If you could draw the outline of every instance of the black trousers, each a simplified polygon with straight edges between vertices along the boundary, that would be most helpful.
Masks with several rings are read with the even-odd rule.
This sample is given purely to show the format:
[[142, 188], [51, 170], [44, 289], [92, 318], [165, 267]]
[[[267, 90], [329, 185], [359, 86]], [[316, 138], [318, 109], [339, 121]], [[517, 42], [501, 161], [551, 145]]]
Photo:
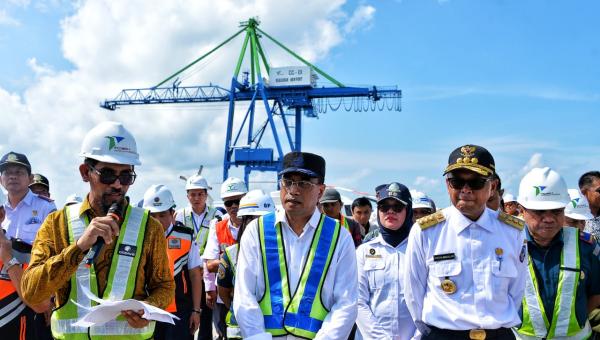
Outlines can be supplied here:
[[[471, 339], [469, 335], [470, 331], [468, 330], [447, 330], [429, 326], [431, 330], [429, 334], [422, 337], [422, 340], [469, 340]], [[491, 330], [486, 330], [486, 340], [514, 340], [515, 337], [511, 329], [507, 328], [501, 328], [497, 329]]]
[[[200, 329], [198, 333], [198, 340], [212, 340], [212, 315], [213, 311], [206, 304], [206, 297], [204, 292], [201, 298], [201, 307], [202, 311], [200, 319]], [[205, 292], [204, 281], [202, 279], [202, 291]]]

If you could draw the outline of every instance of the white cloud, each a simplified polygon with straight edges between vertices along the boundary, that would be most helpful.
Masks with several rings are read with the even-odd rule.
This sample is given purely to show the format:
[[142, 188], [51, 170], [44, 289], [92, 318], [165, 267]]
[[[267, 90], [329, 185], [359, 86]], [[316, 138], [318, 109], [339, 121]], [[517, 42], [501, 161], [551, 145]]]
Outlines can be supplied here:
[[543, 160], [543, 155], [540, 153], [534, 153], [530, 158], [526, 164], [521, 168], [520, 172], [519, 172], [522, 177], [534, 168], [538, 168], [543, 167], [545, 166], [545, 162]]
[[8, 4], [9, 3], [16, 6], [25, 8], [28, 7], [31, 2], [30, 0], [8, 0]]
[[10, 15], [6, 10], [0, 9], [0, 26], [19, 26], [21, 25], [20, 21], [10, 16]]
[[344, 29], [346, 33], [350, 33], [362, 28], [369, 28], [372, 23], [374, 15], [376, 10], [373, 6], [367, 5], [361, 5], [354, 11], [351, 17], [345, 25]]
[[440, 185], [440, 180], [438, 179], [429, 178], [424, 176], [417, 176], [412, 186], [421, 189], [421, 188], [426, 191], [429, 189], [436, 187]]
[[[136, 170], [140, 176], [130, 192], [134, 199], [138, 199], [149, 185], [161, 182], [172, 188], [179, 204], [183, 204], [183, 181], [178, 179], [178, 175], [194, 173], [200, 164], [205, 164], [204, 174], [214, 183], [221, 182], [227, 106], [201, 105], [129, 107], [109, 112], [98, 107], [99, 101], [115, 96], [121, 89], [151, 86], [204, 53], [237, 31], [240, 21], [257, 16], [261, 19], [260, 28], [311, 61], [319, 61], [344, 40], [345, 35], [343, 17], [349, 17], [342, 8], [345, 0], [300, 2], [289, 0], [221, 1], [217, 2], [197, 1], [185, 3], [155, 0], [89, 0], [76, 3], [74, 13], [61, 21], [61, 46], [64, 57], [74, 66], [70, 71], [53, 70], [35, 57], [27, 61], [37, 80], [21, 94], [10, 93], [0, 88], [0, 107], [4, 108], [0, 125], [0, 152], [12, 150], [26, 153], [36, 171], [47, 175], [51, 182], [51, 191], [61, 205], [68, 193], [85, 193], [87, 188], [80, 180], [76, 169], [81, 159], [77, 156], [82, 139], [86, 132], [97, 123], [108, 119], [121, 121], [136, 137], [143, 165]], [[194, 75], [181, 85], [218, 84], [228, 88], [243, 39], [239, 37], [197, 67]], [[289, 65], [293, 61], [271, 43], [264, 42], [265, 50], [273, 65]], [[43, 6], [62, 4], [57, 0], [38, 2]], [[243, 177], [240, 169], [234, 169], [231, 173]]]

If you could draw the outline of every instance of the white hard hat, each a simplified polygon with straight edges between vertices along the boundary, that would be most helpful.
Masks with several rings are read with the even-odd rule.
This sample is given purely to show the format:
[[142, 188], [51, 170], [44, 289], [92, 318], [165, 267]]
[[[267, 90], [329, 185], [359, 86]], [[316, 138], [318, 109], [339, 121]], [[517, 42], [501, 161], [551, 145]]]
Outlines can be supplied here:
[[411, 190], [412, 202], [412, 207], [413, 209], [418, 208], [424, 208], [433, 209], [433, 207], [431, 199], [424, 193], [419, 191], [413, 190]]
[[586, 220], [593, 219], [587, 198], [577, 189], [567, 189], [571, 200], [565, 208], [565, 216], [577, 220]]
[[80, 196], [76, 194], [72, 194], [68, 196], [65, 203], [66, 207], [68, 205], [74, 204], [81, 203], [83, 202], [83, 198]]
[[99, 124], [89, 131], [84, 138], [81, 148], [80, 156], [97, 160], [102, 162], [131, 165], [141, 165], [137, 151], [136, 142], [132, 134], [119, 122], [106, 121]]
[[503, 197], [502, 198], [504, 202], [505, 203], [512, 202], [516, 202], [517, 200], [515, 196], [509, 193], [505, 193]]
[[144, 195], [142, 207], [148, 210], [152, 213], [157, 213], [169, 210], [175, 206], [175, 202], [173, 196], [171, 192], [165, 185], [160, 184], [150, 186], [146, 191]]
[[208, 190], [212, 189], [208, 184], [207, 180], [203, 177], [200, 175], [193, 175], [187, 179], [185, 188], [186, 190], [197, 189], [203, 189]]
[[263, 192], [263, 190], [258, 189], [250, 191], [241, 199], [237, 215], [239, 217], [249, 215], [257, 216], [261, 216], [275, 211], [275, 205], [273, 200], [270, 195]]
[[242, 195], [247, 193], [248, 191], [247, 187], [243, 180], [235, 177], [229, 177], [221, 186], [221, 197], [222, 199], [234, 196]]
[[566, 183], [562, 177], [555, 171], [548, 167], [542, 168], [534, 168], [524, 176], [520, 183], [519, 190], [518, 203], [527, 209], [538, 210], [546, 210], [564, 208], [570, 201], [567, 189]]

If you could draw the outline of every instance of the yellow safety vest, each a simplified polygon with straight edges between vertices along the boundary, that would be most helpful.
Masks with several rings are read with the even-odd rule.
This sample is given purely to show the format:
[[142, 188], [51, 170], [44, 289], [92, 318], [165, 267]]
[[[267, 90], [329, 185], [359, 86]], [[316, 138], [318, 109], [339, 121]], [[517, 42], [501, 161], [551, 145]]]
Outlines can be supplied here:
[[199, 252], [202, 257], [204, 251], [208, 240], [209, 232], [209, 222], [215, 217], [217, 210], [209, 206], [207, 206], [206, 212], [199, 226], [196, 223], [193, 217], [193, 210], [190, 209], [188, 215], [186, 208], [183, 209], [184, 221], [184, 225], [194, 231], [196, 245], [197, 243], [199, 247]]
[[[75, 274], [70, 279], [70, 294], [67, 302], [53, 312], [51, 319], [51, 328], [53, 336], [58, 339], [78, 340], [83, 339], [148, 339], [152, 337], [154, 330], [154, 322], [150, 322], [148, 326], [138, 329], [130, 327], [127, 321], [121, 316], [104, 324], [87, 328], [79, 327], [72, 325], [87, 313], [86, 308], [91, 308], [96, 303], [83, 294], [81, 287], [85, 287], [98, 296], [97, 280], [94, 266], [87, 268], [84, 260], [79, 265]], [[133, 298], [137, 271], [143, 245], [148, 211], [137, 207], [128, 206], [116, 245], [108, 275], [107, 285], [102, 299], [119, 300]], [[68, 222], [69, 244], [75, 244], [90, 222], [85, 214], [79, 216], [81, 204], [64, 207]]]
[[582, 328], [577, 321], [575, 309], [576, 294], [580, 277], [580, 266], [578, 229], [570, 227], [563, 227], [563, 241], [558, 286], [553, 314], [552, 323], [548, 321], [540, 295], [532, 259], [529, 257], [528, 272], [523, 302], [523, 321], [521, 326], [518, 330], [517, 338], [524, 339], [586, 339], [591, 335], [591, 329], [588, 320]]

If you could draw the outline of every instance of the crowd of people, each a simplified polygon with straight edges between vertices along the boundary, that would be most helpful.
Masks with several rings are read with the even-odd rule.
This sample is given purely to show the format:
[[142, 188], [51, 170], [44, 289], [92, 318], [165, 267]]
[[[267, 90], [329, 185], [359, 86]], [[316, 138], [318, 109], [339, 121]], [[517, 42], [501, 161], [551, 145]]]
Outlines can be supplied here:
[[[577, 185], [570, 188], [558, 172], [550, 168], [534, 168], [521, 179], [518, 196], [504, 192], [492, 154], [482, 146], [466, 144], [451, 151], [446, 165], [440, 167], [452, 205], [441, 209], [424, 193], [410, 189], [399, 181], [377, 185], [373, 197], [359, 197], [352, 202], [349, 215], [338, 191], [326, 186], [326, 163], [324, 157], [303, 151], [285, 154], [278, 179], [280, 206], [263, 190], [249, 190], [246, 182], [232, 176], [219, 187], [223, 208], [209, 205], [208, 193], [212, 188], [204, 177], [197, 174], [186, 179], [187, 206], [178, 209], [172, 191], [160, 182], [149, 187], [140, 201], [134, 203], [126, 194], [137, 178], [135, 167], [141, 165], [134, 136], [119, 122], [102, 122], [87, 133], [82, 142], [78, 174], [89, 186], [89, 192], [70, 196], [59, 210], [50, 195], [50, 183], [44, 175], [34, 173], [26, 155], [10, 151], [0, 159], [0, 179], [6, 194], [0, 189], [0, 333], [3, 339], [267, 339], [276, 338], [299, 339], [592, 339], [600, 327], [600, 171], [583, 173]], [[176, 315], [174, 324], [150, 320], [143, 310], [124, 310], [112, 320], [85, 327], [77, 323], [97, 302], [88, 293], [105, 300], [137, 299]]]

